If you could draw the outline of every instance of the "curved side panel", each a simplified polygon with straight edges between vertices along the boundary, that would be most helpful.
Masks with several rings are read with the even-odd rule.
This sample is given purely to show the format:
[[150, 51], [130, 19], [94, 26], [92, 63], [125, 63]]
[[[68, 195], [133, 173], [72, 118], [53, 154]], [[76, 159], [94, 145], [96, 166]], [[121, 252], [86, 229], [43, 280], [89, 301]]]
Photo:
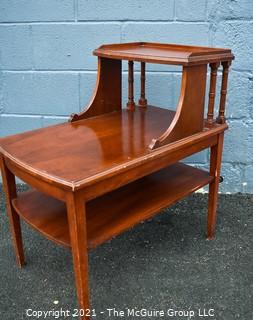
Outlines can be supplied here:
[[181, 90], [180, 96], [175, 116], [168, 129], [158, 138], [152, 140], [149, 146], [150, 149], [154, 149], [162, 146], [172, 142], [202, 131], [204, 122], [204, 109], [206, 85], [206, 78], [207, 66], [205, 65], [198, 66], [184, 67], [183, 70]]
[[84, 111], [78, 114], [71, 114], [70, 121], [72, 122], [83, 119], [96, 116], [107, 113], [120, 110], [122, 105], [121, 101], [122, 79], [122, 64], [120, 60], [109, 59], [98, 57], [98, 65], [97, 80], [93, 96], [89, 104]]

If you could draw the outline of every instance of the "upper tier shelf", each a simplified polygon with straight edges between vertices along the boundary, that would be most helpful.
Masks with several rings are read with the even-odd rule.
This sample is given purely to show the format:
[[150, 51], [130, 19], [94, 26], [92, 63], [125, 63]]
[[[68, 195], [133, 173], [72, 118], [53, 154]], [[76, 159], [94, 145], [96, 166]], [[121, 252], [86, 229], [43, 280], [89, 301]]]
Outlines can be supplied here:
[[170, 64], [186, 66], [191, 65], [205, 64], [213, 62], [230, 61], [234, 59], [234, 55], [232, 54], [230, 49], [215, 48], [195, 46], [191, 46], [171, 44], [163, 44], [143, 42], [137, 42], [135, 43], [131, 43], [113, 44], [103, 45], [94, 51], [93, 54], [97, 56], [114, 59], [125, 60], [139, 61], [163, 64]]

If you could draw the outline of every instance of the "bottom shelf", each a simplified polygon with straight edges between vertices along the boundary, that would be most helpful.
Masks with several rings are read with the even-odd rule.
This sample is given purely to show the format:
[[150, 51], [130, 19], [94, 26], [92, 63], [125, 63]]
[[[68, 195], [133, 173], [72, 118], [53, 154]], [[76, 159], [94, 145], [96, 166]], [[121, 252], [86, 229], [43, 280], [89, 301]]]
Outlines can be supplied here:
[[[86, 207], [87, 213], [87, 227], [88, 247], [93, 248], [137, 224], [139, 222], [151, 217], [162, 209], [211, 182], [212, 180], [208, 172], [180, 163], [176, 163], [164, 169], [147, 176], [88, 202]], [[13, 205], [20, 216], [29, 224], [48, 238], [60, 244], [70, 247], [70, 240], [68, 226], [66, 207], [65, 203], [35, 190], [31, 190], [20, 194], [13, 201]]]

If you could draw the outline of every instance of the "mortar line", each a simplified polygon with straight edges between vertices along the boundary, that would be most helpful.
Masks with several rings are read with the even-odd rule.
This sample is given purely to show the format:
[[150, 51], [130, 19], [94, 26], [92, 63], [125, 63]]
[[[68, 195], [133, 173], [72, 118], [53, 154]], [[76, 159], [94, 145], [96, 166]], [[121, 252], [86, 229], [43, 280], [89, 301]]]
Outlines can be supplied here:
[[[53, 73], [82, 73], [93, 74], [97, 74], [97, 70], [95, 69], [65, 69], [67, 70], [61, 69], [54, 69], [56, 70], [48, 69], [2, 69], [1, 72], [6, 73]], [[180, 70], [148, 70], [145, 72], [152, 74], [164, 74], [171, 73], [180, 74], [183, 72]], [[125, 70], [123, 70], [124, 75], [126, 72], [127, 74], [127, 69]], [[137, 73], [141, 71], [139, 70], [134, 71]]]
[[196, 21], [192, 20], [142, 20], [128, 20], [121, 19], [117, 20], [80, 20], [74, 21], [76, 20], [56, 21], [24, 21], [0, 22], [0, 26], [11, 25], [63, 25], [67, 24], [72, 25], [76, 25], [81, 24], [79, 25], [92, 24], [96, 25], [101, 24], [101, 25], [108, 24], [117, 24], [121, 23], [136, 24], [179, 24], [183, 23], [186, 24], [205, 24], [209, 23], [204, 20], [200, 20]]

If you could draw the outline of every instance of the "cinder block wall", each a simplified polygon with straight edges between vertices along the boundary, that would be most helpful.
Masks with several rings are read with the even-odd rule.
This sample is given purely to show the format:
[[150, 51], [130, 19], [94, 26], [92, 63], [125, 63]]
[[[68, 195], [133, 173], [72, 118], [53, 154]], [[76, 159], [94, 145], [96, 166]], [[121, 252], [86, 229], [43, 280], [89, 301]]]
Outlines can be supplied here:
[[[253, 192], [253, 53], [253, 0], [247, 0], [119, 0], [34, 0], [0, 0], [0, 136], [2, 136], [49, 125], [65, 120], [70, 113], [80, 111], [90, 98], [95, 83], [96, 69], [96, 58], [91, 55], [93, 49], [104, 43], [146, 40], [150, 41], [231, 47], [236, 56], [230, 76], [228, 107], [228, 118], [230, 129], [226, 136], [222, 173], [226, 180], [221, 186], [221, 192]], [[148, 65], [148, 97], [150, 102], [165, 107], [175, 107], [179, 96], [180, 80], [180, 69], [164, 66]], [[209, 153], [205, 152], [186, 160], [201, 166], [207, 166]], [[126, 88], [126, 74], [123, 81]], [[136, 95], [139, 89], [137, 80]]]

